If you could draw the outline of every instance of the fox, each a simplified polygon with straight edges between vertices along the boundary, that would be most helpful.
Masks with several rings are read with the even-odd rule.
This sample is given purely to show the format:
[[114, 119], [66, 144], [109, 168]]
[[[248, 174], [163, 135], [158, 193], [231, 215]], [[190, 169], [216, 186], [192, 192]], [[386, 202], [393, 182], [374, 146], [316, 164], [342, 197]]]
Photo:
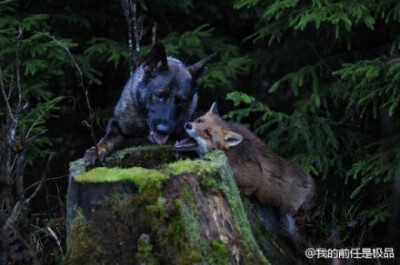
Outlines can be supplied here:
[[222, 150], [226, 154], [236, 182], [241, 193], [246, 196], [255, 198], [262, 205], [272, 206], [272, 209], [278, 209], [285, 217], [286, 230], [291, 233], [295, 233], [296, 227], [293, 217], [301, 208], [308, 209], [312, 204], [312, 200], [315, 193], [315, 183], [312, 177], [302, 169], [302, 167], [285, 159], [268, 149], [265, 143], [249, 130], [243, 126], [225, 121], [219, 116], [216, 102], [214, 102], [207, 113], [192, 122], [186, 122], [183, 126], [190, 138], [175, 142], [175, 148], [179, 151], [196, 151], [201, 157], [213, 150]]

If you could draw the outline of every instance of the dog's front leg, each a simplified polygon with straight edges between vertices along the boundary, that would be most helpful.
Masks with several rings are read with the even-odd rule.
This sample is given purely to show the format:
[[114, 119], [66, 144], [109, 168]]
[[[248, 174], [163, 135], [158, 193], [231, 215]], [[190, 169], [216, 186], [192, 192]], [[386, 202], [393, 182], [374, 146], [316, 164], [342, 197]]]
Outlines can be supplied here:
[[128, 141], [127, 137], [122, 134], [114, 117], [109, 122], [107, 128], [105, 136], [98, 142], [97, 146], [90, 147], [92, 148], [87, 149], [84, 155], [84, 160], [86, 165], [95, 165], [98, 160], [101, 164], [107, 155], [113, 151], [120, 148], [125, 145]]

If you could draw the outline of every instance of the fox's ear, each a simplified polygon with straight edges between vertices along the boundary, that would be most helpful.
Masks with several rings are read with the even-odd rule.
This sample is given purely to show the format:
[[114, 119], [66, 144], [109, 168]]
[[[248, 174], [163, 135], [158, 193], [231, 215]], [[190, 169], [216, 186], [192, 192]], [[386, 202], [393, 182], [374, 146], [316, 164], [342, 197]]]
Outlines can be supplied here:
[[188, 67], [188, 69], [192, 77], [192, 79], [195, 85], [197, 86], [203, 74], [206, 72], [207, 68], [206, 66], [211, 59], [215, 56], [215, 54], [211, 54], [213, 55], [208, 56]]
[[235, 146], [241, 143], [243, 139], [242, 135], [239, 134], [231, 131], [223, 131], [223, 135], [224, 141], [229, 145], [227, 146], [231, 147]]
[[165, 50], [164, 45], [158, 42], [156, 42], [153, 46], [148, 57], [144, 63], [144, 67], [145, 73], [156, 73], [164, 71], [168, 69], [168, 65], [167, 58]]
[[217, 102], [215, 102], [217, 101], [213, 102], [211, 106], [209, 111], [207, 112], [212, 113], [216, 115], [219, 115], [218, 106], [217, 107]]

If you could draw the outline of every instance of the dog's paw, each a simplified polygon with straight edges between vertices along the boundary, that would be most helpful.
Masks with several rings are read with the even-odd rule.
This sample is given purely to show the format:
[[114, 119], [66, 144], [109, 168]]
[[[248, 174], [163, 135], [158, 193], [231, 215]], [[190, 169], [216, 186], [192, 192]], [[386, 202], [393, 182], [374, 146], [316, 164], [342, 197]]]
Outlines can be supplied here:
[[105, 158], [108, 154], [109, 153], [107, 149], [103, 146], [99, 145], [97, 146], [97, 150], [95, 146], [94, 146], [86, 150], [85, 154], [84, 155], [84, 159], [85, 165], [93, 166], [97, 164], [97, 163], [102, 164]]

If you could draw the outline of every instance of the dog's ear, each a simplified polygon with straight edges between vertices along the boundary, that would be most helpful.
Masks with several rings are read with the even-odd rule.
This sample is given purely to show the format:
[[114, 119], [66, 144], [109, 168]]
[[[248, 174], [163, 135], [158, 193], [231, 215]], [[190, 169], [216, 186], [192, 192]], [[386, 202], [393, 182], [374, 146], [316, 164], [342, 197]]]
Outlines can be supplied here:
[[196, 85], [198, 84], [198, 82], [207, 69], [206, 65], [215, 55], [216, 54], [211, 54], [213, 55], [208, 56], [188, 67], [188, 69], [191, 75], [193, 80]]
[[153, 46], [148, 57], [144, 63], [144, 69], [145, 73], [151, 74], [152, 73], [157, 73], [168, 70], [168, 65], [167, 58], [165, 50], [164, 45], [158, 42], [156, 42]]

